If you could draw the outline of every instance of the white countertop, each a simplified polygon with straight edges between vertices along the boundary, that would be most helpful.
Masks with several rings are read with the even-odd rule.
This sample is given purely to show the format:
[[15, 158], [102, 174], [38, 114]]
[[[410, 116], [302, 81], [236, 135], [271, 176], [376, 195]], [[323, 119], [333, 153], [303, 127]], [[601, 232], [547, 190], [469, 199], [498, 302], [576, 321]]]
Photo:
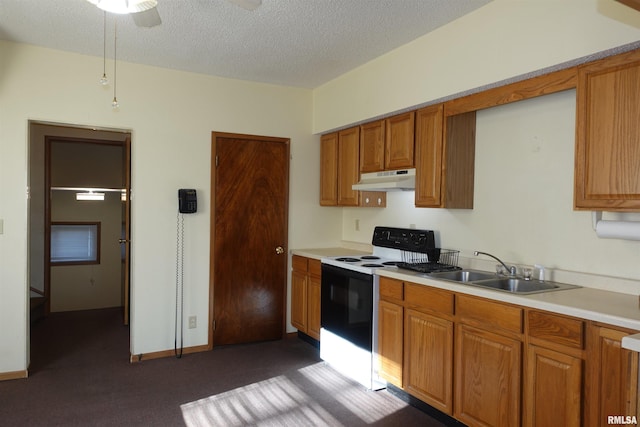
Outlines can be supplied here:
[[[378, 275], [452, 291], [543, 310], [640, 331], [640, 303], [637, 295], [609, 291], [600, 289], [585, 287], [524, 295], [505, 292], [483, 288], [476, 286], [441, 280], [437, 280], [420, 273], [402, 269], [397, 270], [379, 269]], [[367, 255], [370, 251], [341, 247], [328, 248], [292, 250], [292, 254], [317, 259], [328, 256]], [[622, 344], [624, 348], [640, 352], [640, 333], [623, 338]]]
[[330, 248], [299, 249], [296, 249], [291, 251], [293, 255], [297, 255], [319, 260], [323, 257], [331, 257], [357, 255], [367, 255], [371, 254], [371, 251], [365, 251], [356, 249], [352, 249], [343, 247], [332, 247]]
[[516, 294], [448, 281], [434, 279], [420, 273], [403, 270], [377, 270], [379, 275], [457, 292], [538, 309], [544, 310], [640, 331], [640, 310], [638, 296], [620, 293], [584, 287], [532, 294]]

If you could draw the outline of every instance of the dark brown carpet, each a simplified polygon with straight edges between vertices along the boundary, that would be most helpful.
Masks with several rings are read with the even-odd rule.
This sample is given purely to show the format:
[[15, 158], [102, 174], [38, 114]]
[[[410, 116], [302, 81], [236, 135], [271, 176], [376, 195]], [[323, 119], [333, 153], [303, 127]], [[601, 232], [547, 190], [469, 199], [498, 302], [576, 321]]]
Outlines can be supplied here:
[[443, 426], [439, 422], [385, 391], [371, 392], [337, 373], [319, 359], [317, 349], [297, 338], [253, 344], [224, 347], [208, 352], [131, 364], [128, 360], [129, 330], [121, 324], [121, 312], [118, 308], [80, 312], [54, 313], [32, 325], [31, 366], [29, 379], [0, 382], [0, 426], [302, 426]]

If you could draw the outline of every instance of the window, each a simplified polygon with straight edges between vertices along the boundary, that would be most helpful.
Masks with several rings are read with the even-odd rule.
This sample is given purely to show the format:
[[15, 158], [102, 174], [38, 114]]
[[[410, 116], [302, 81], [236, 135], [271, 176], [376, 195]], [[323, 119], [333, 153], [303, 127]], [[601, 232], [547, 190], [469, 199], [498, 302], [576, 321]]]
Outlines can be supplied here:
[[100, 222], [54, 222], [51, 226], [51, 263], [56, 264], [100, 264]]

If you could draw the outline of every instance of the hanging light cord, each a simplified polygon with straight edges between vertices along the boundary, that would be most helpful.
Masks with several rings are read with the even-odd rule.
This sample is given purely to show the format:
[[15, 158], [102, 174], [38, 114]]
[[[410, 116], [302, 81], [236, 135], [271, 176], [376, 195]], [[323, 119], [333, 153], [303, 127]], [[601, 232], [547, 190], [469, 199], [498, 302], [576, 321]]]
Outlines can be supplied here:
[[106, 74], [106, 25], [107, 27], [106, 20], [106, 11], [104, 12], [103, 27], [103, 75], [99, 82], [103, 85], [107, 85], [108, 81]]
[[112, 107], [115, 109], [119, 107], [119, 103], [118, 103], [116, 95], [117, 75], [117, 20], [118, 19], [114, 20], [114, 82], [113, 80], [114, 88], [114, 95], [112, 103]]

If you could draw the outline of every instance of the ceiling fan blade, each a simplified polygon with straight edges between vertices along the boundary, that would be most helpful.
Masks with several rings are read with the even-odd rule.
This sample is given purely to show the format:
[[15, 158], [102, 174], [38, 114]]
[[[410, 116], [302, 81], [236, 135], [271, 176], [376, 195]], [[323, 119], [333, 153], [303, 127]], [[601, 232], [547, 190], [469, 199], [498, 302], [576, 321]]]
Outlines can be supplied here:
[[229, 2], [234, 4], [247, 10], [253, 11], [257, 8], [262, 4], [262, 0], [228, 0]]
[[152, 8], [144, 11], [131, 14], [136, 25], [140, 27], [145, 27], [150, 28], [161, 24], [161, 19], [156, 7]]

